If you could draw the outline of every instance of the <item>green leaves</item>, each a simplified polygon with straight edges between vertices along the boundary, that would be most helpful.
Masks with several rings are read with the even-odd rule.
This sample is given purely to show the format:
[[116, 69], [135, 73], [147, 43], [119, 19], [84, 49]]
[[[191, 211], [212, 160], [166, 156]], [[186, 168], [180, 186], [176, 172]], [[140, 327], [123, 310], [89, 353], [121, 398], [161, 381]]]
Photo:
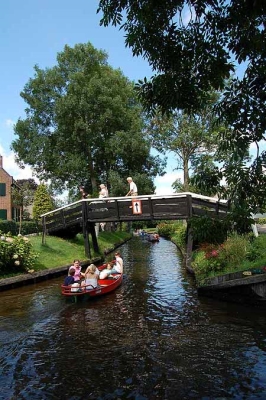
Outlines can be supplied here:
[[36, 66], [35, 75], [25, 86], [22, 96], [28, 105], [25, 120], [20, 119], [15, 126], [15, 134], [19, 137], [12, 143], [18, 162], [32, 165], [40, 179], [46, 180], [50, 179], [54, 187], [63, 189], [77, 187], [81, 184], [86, 186], [90, 193], [98, 191], [98, 183], [103, 182], [109, 184], [109, 178], [111, 170], [116, 170], [120, 176], [125, 178], [129, 172], [148, 173], [149, 177], [155, 176], [159, 167], [158, 160], [154, 159], [149, 155], [150, 149], [149, 141], [144, 136], [142, 132], [142, 114], [133, 85], [119, 70], [115, 70], [108, 65], [106, 53], [96, 49], [90, 43], [77, 45], [73, 48], [65, 46], [64, 51], [57, 55], [57, 65], [51, 68], [43, 70]]

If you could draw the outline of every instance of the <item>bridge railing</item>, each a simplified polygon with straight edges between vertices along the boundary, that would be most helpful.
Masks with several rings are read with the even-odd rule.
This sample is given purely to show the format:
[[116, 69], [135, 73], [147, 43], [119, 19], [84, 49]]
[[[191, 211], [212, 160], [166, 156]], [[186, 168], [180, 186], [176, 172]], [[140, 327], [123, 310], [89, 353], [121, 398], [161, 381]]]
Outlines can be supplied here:
[[226, 201], [217, 199], [188, 192], [164, 196], [154, 195], [147, 195], [132, 197], [110, 197], [107, 199], [101, 199], [97, 198], [91, 199], [83, 199], [42, 215], [44, 229], [48, 232], [64, 229], [78, 224], [81, 226], [86, 223], [136, 221], [145, 220], [177, 220], [186, 219], [194, 215], [210, 215], [211, 217], [218, 216], [222, 218], [226, 215], [228, 208]]

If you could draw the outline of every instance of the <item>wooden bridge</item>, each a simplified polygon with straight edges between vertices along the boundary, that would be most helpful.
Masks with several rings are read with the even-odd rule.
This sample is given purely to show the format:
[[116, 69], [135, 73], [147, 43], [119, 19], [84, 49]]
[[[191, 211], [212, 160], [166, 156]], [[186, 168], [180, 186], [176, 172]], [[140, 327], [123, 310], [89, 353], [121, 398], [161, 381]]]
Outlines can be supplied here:
[[[82, 232], [84, 237], [85, 251], [86, 255], [91, 258], [89, 242], [89, 234], [91, 234], [94, 250], [99, 252], [95, 224], [103, 222], [125, 222], [158, 220], [186, 220], [193, 216], [209, 215], [211, 217], [223, 218], [229, 209], [226, 201], [217, 199], [188, 192], [163, 196], [155, 195], [148, 195], [133, 197], [110, 197], [107, 199], [84, 199], [52, 211], [42, 215], [43, 235], [43, 242], [46, 234], [52, 234], [60, 236], [74, 236], [77, 232]], [[192, 245], [188, 240], [188, 251]]]

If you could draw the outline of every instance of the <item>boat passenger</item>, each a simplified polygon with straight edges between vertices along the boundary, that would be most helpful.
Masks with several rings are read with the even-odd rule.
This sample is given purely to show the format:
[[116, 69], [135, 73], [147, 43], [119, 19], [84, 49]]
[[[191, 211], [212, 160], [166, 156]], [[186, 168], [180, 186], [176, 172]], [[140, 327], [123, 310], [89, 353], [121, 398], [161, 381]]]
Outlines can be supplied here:
[[79, 282], [75, 282], [74, 278], [75, 270], [74, 268], [71, 268], [70, 267], [68, 276], [64, 279], [64, 286], [71, 286], [71, 292], [76, 292], [80, 291], [80, 284]]
[[74, 260], [73, 264], [69, 269], [69, 273], [70, 271], [70, 270], [74, 268], [75, 272], [74, 277], [74, 281], [76, 282], [80, 282], [82, 277], [84, 277], [84, 275], [81, 271], [81, 267], [80, 262], [79, 260]]
[[105, 266], [107, 267], [101, 271], [99, 277], [99, 279], [105, 279], [110, 275], [111, 275], [112, 266], [111, 263], [109, 263]]
[[64, 279], [64, 286], [68, 286], [74, 283], [75, 282], [74, 278], [75, 270], [74, 268], [70, 268], [68, 276]]
[[84, 275], [85, 279], [82, 283], [81, 285], [83, 289], [88, 290], [97, 288], [98, 282], [98, 276], [99, 276], [96, 271], [97, 269], [95, 265], [94, 264], [90, 264], [87, 268]]
[[120, 252], [116, 252], [115, 255], [115, 260], [116, 260], [114, 265], [111, 271], [112, 274], [115, 273], [123, 274], [123, 260], [121, 256]]

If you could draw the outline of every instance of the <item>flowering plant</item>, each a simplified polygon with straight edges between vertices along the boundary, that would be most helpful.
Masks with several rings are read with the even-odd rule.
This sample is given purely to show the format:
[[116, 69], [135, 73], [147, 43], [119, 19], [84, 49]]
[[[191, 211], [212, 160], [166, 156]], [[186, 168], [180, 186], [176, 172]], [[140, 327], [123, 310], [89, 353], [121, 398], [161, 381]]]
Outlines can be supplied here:
[[33, 252], [32, 246], [28, 239], [21, 236], [17, 236], [5, 235], [0, 232], [0, 274], [12, 273], [19, 271], [23, 272], [27, 270], [32, 267], [35, 260], [39, 255]]

